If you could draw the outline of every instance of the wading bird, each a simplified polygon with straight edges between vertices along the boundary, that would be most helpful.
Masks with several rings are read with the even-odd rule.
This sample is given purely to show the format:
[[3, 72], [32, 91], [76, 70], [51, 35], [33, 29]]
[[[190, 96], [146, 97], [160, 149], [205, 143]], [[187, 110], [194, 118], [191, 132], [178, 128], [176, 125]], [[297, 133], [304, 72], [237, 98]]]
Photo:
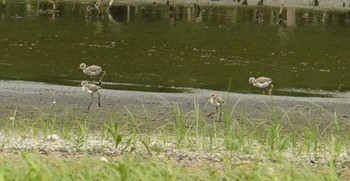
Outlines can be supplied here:
[[50, 0], [48, 4], [50, 9], [55, 10], [56, 10], [59, 5], [57, 4], [56, 0]]
[[225, 101], [224, 100], [222, 97], [215, 95], [217, 94], [212, 93], [212, 95], [211, 93], [209, 97], [209, 101], [214, 107], [215, 105], [216, 111], [213, 112], [206, 117], [210, 117], [211, 115], [216, 113], [220, 111], [219, 116], [219, 122], [221, 119], [221, 108]]
[[264, 94], [264, 90], [270, 85], [270, 87], [268, 91], [269, 94], [271, 94], [273, 86], [272, 81], [272, 79], [267, 77], [260, 77], [256, 79], [254, 77], [250, 77], [249, 79], [249, 83], [250, 83], [254, 84], [252, 85], [259, 88], [264, 89], [263, 92]]
[[90, 76], [96, 76], [100, 74], [102, 71], [103, 73], [99, 81], [99, 85], [101, 85], [101, 82], [106, 72], [101, 70], [103, 69], [99, 66], [95, 65], [91, 65], [87, 67], [88, 66], [84, 63], [81, 63], [79, 67], [79, 68], [83, 70], [84, 73]]
[[95, 9], [98, 11], [98, 16], [102, 16], [103, 11], [102, 4], [101, 0], [96, 0], [98, 1], [94, 1], [88, 5], [87, 10], [87, 16], [91, 16], [91, 12], [94, 8]]
[[88, 81], [82, 81], [81, 86], [82, 86], [82, 90], [85, 92], [90, 94], [91, 96], [91, 100], [89, 104], [88, 109], [90, 109], [91, 104], [93, 101], [93, 97], [94, 93], [97, 93], [98, 97], [98, 103], [99, 107], [101, 107], [100, 102], [100, 95], [99, 90], [102, 88], [94, 84], [89, 84]]

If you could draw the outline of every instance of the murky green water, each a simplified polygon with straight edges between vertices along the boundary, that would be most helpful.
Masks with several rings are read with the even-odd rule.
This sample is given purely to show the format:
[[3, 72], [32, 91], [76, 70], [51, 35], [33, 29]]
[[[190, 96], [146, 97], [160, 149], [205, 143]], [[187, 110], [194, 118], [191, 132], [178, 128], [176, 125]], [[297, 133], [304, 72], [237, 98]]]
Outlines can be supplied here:
[[248, 83], [248, 78], [252, 76], [270, 76], [274, 83], [274, 95], [305, 95], [329, 93], [339, 91], [349, 91], [350, 45], [350, 18], [346, 12], [328, 12], [300, 9], [288, 9], [284, 15], [286, 20], [282, 25], [276, 24], [276, 14], [278, 8], [263, 8], [263, 22], [256, 21], [256, 7], [233, 7], [225, 8], [202, 7], [201, 15], [192, 14], [190, 8], [182, 7], [174, 14], [165, 6], [112, 6], [109, 15], [106, 11], [103, 18], [96, 17], [96, 12], [90, 17], [86, 17], [87, 3], [60, 3], [60, 12], [55, 14], [45, 12], [47, 1], [27, 3], [20, 1], [6, 3], [6, 11], [0, 10], [0, 80], [26, 80], [68, 85], [77, 85], [83, 80], [93, 80], [78, 69], [80, 63], [101, 65], [106, 72], [104, 88], [155, 91], [177, 92], [197, 88], [241, 92], [261, 93]]

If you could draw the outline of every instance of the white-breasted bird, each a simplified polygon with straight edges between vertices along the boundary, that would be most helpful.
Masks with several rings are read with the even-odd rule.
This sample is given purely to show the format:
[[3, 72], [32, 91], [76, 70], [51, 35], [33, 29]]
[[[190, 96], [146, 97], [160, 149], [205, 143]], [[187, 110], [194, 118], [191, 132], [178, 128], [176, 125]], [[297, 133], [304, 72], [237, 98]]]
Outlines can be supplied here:
[[90, 109], [91, 104], [93, 100], [93, 96], [95, 92], [98, 96], [98, 103], [99, 107], [101, 107], [100, 102], [100, 95], [99, 90], [102, 88], [94, 84], [89, 84], [88, 81], [82, 81], [81, 86], [82, 86], [82, 90], [85, 92], [90, 94], [91, 96], [91, 100], [89, 104], [88, 109]]
[[101, 84], [101, 82], [106, 72], [101, 70], [103, 69], [100, 66], [94, 65], [87, 66], [85, 63], [81, 63], [79, 67], [79, 68], [83, 70], [84, 73], [88, 75], [93, 77], [94, 76], [98, 76], [102, 71], [103, 73], [99, 81], [99, 84]]
[[218, 107], [219, 109], [224, 103], [225, 102], [223, 98], [213, 93], [211, 94], [210, 94], [209, 98], [209, 102], [214, 106], [215, 106], [218, 111]]
[[[254, 86], [262, 89], [266, 89], [269, 85], [270, 87], [270, 88], [268, 92], [270, 93], [268, 94], [271, 94], [273, 86], [272, 81], [272, 79], [267, 77], [260, 77], [255, 79], [254, 77], [250, 77], [249, 79], [249, 83], [252, 83], [253, 85]], [[264, 91], [263, 92], [264, 94]]]
[[221, 108], [222, 106], [225, 102], [223, 98], [213, 93], [212, 94], [211, 93], [209, 97], [209, 101], [214, 107], [215, 105], [216, 111], [217, 112], [214, 112], [208, 115], [209, 118], [212, 114], [219, 112], [217, 111], [220, 111], [219, 122], [221, 118]]

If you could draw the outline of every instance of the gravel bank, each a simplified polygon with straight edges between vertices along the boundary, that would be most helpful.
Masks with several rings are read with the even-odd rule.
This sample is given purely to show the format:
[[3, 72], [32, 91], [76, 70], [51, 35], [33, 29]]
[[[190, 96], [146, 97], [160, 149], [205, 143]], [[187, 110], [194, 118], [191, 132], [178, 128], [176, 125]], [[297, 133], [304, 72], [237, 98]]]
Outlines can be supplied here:
[[[147, 119], [151, 120], [152, 126], [158, 127], [170, 122], [172, 122], [172, 117], [173, 105], [178, 105], [183, 112], [187, 113], [195, 110], [195, 106], [194, 102], [198, 102], [200, 114], [204, 117], [216, 109], [207, 104], [208, 97], [212, 91], [208, 90], [195, 90], [191, 93], [159, 93], [102, 89], [101, 94], [101, 101], [102, 107], [98, 108], [97, 99], [93, 102], [90, 110], [86, 110], [91, 99], [89, 95], [83, 93], [80, 86], [66, 86], [45, 84], [43, 83], [18, 81], [0, 81], [1, 93], [0, 97], [1, 101], [0, 108], [0, 120], [6, 121], [16, 113], [16, 119], [36, 119], [44, 113], [51, 113], [56, 115], [58, 121], [67, 119], [78, 120], [86, 118], [91, 122], [100, 123], [111, 118], [112, 115], [119, 115], [121, 119], [126, 121], [131, 112], [141, 123]], [[277, 108], [277, 114], [282, 121], [289, 122], [285, 116], [287, 111], [289, 118], [295, 126], [302, 128], [309, 124], [307, 120], [310, 119], [322, 128], [326, 128], [334, 119], [335, 112], [341, 123], [348, 125], [350, 114], [349, 110], [350, 106], [348, 98], [291, 97], [285, 96], [276, 96], [245, 94], [232, 93], [213, 91], [217, 94], [225, 98], [226, 102], [223, 108], [226, 112], [230, 112], [234, 108], [235, 119], [242, 123], [246, 123], [248, 119], [253, 122], [266, 121], [270, 120], [273, 113], [273, 107]], [[218, 115], [214, 114], [210, 119], [215, 122], [218, 118]]]

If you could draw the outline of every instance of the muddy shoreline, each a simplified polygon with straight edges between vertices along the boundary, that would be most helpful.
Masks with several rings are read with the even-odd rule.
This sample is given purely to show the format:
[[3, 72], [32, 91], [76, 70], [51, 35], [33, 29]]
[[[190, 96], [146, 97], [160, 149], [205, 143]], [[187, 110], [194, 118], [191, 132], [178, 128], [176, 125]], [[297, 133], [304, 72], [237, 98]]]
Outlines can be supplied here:
[[[335, 0], [331, 1], [323, 0], [319, 0], [319, 5], [314, 7], [313, 2], [315, 0], [295, 0], [291, 1], [281, 0], [265, 0], [263, 3], [264, 6], [279, 7], [283, 3], [285, 8], [304, 8], [316, 10], [339, 11], [346, 11], [350, 10], [350, 0]], [[102, 1], [107, 7], [112, 1], [112, 5], [134, 5], [138, 6], [145, 5], [151, 5], [156, 2], [156, 5], [163, 6], [167, 4], [167, 0], [108, 0], [104, 0]], [[199, 0], [199, 5], [204, 6], [242, 6], [243, 0], [237, 1], [239, 0]], [[176, 4], [182, 6], [193, 6], [197, 0], [176, 0]], [[247, 0], [249, 6], [257, 6], [260, 0]], [[78, 2], [88, 3], [92, 2], [92, 0], [81, 0]], [[73, 2], [70, 0], [61, 0], [58, 2]], [[344, 2], [344, 7], [343, 5]]]
[[[140, 123], [141, 128], [145, 126], [147, 121], [150, 121], [152, 127], [159, 127], [165, 124], [172, 124], [174, 105], [177, 105], [184, 114], [194, 112], [196, 109], [195, 103], [198, 104], [199, 113], [203, 118], [216, 109], [207, 104], [207, 98], [210, 93], [214, 92], [225, 98], [226, 102], [223, 109], [227, 114], [233, 111], [235, 120], [243, 124], [254, 124], [262, 121], [266, 122], [271, 121], [275, 108], [277, 117], [281, 123], [287, 125], [286, 130], [290, 126], [295, 126], [302, 129], [309, 125], [310, 121], [318, 125], [320, 129], [325, 128], [334, 121], [335, 114], [339, 122], [344, 125], [342, 128], [345, 132], [349, 122], [350, 112], [350, 106], [348, 98], [332, 98], [275, 96], [231, 93], [207, 90], [195, 90], [191, 93], [162, 93], [131, 91], [114, 90], [104, 89], [101, 90], [101, 101], [102, 107], [98, 107], [96, 98], [93, 102], [90, 110], [86, 110], [91, 99], [89, 95], [83, 93], [80, 86], [65, 86], [48, 84], [35, 82], [15, 81], [0, 81], [1, 92], [0, 119], [4, 122], [15, 115], [17, 120], [28, 119], [38, 119], [44, 114], [54, 114], [58, 122], [64, 120], [79, 120], [87, 118], [92, 124], [98, 124], [113, 117], [124, 123], [130, 122], [130, 116]], [[218, 115], [215, 114], [205, 121], [217, 121]], [[191, 120], [190, 115], [188, 120]]]
[[[265, 7], [266, 6], [279, 7], [283, 3], [285, 7], [294, 8], [306, 8], [318, 10], [339, 10], [343, 11], [350, 10], [350, 1], [346, 0], [337, 0], [333, 1], [319, 0], [319, 6], [313, 6], [313, 0], [296, 0], [292, 1], [276, 0], [269, 0], [264, 2]], [[219, 0], [215, 1], [211, 0], [199, 0], [199, 4], [202, 6], [242, 6], [242, 0], [240, 2], [232, 0]], [[113, 1], [113, 5], [124, 4], [140, 5], [145, 4], [152, 4], [154, 1], [158, 5], [166, 5], [167, 1], [165, 0], [123, 0], [119, 1]], [[186, 1], [188, 0], [176, 0], [176, 5], [192, 6], [197, 0]], [[256, 6], [260, 0], [248, 0], [248, 6]], [[345, 3], [345, 7], [343, 7], [343, 3]]]

